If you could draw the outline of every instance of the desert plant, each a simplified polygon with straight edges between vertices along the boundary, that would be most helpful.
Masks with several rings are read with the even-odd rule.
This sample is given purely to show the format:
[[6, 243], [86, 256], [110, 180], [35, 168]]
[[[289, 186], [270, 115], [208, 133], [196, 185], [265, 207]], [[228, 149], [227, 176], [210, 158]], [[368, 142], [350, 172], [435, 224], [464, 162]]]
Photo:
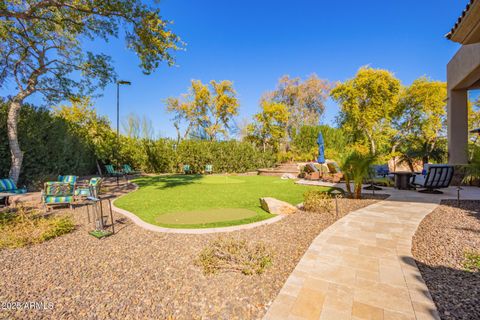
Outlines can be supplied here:
[[202, 250], [196, 264], [202, 267], [205, 275], [214, 274], [220, 271], [233, 272], [240, 272], [245, 275], [261, 274], [272, 262], [272, 255], [263, 243], [250, 244], [245, 240], [234, 239], [230, 237], [226, 238], [221, 237], [215, 240]]
[[330, 211], [333, 209], [332, 196], [328, 193], [323, 191], [315, 190], [309, 190], [304, 195], [304, 206], [305, 210], [310, 212], [325, 213]]
[[[370, 174], [371, 166], [376, 161], [376, 157], [370, 154], [364, 154], [358, 151], [353, 151], [347, 156], [343, 159], [341, 167], [344, 173], [344, 177], [346, 184], [347, 191], [352, 194], [355, 199], [361, 199], [362, 184], [365, 178]], [[352, 193], [350, 185], [351, 180], [354, 184], [354, 189]]]
[[22, 247], [28, 245], [37, 244], [73, 231], [75, 226], [70, 216], [62, 215], [50, 216], [46, 217], [34, 210], [30, 210], [20, 206], [17, 211], [11, 211], [0, 213], [0, 249]]
[[465, 252], [464, 256], [465, 258], [463, 264], [465, 270], [472, 272], [479, 272], [480, 270], [480, 252], [475, 252], [467, 251], [469, 252]]

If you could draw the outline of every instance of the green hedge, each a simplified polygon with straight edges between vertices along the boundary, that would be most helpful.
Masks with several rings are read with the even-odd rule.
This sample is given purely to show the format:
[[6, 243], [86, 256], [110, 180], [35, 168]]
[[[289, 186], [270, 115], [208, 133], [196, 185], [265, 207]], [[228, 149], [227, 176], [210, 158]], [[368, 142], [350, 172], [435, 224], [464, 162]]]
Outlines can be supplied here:
[[[96, 160], [95, 154], [106, 154], [95, 148], [104, 148], [108, 143], [107, 149], [116, 150], [116, 146], [110, 146], [117, 141], [112, 139], [93, 142], [85, 134], [85, 130], [55, 115], [45, 108], [39, 108], [26, 104], [20, 111], [19, 132], [19, 139], [21, 148], [24, 153], [24, 159], [19, 184], [25, 184], [31, 188], [38, 189], [44, 181], [55, 178], [60, 174], [88, 175], [97, 173]], [[184, 140], [179, 143], [171, 139], [136, 139], [122, 136], [120, 140], [119, 153], [120, 164], [127, 163], [136, 169], [149, 173], [164, 173], [181, 172], [184, 164], [189, 164], [194, 174], [203, 172], [206, 164], [212, 164], [215, 173], [240, 173], [254, 170], [264, 167], [272, 167], [275, 163], [275, 155], [270, 152], [262, 152], [249, 142], [229, 141]], [[0, 139], [0, 178], [8, 176], [11, 160], [7, 135], [6, 121], [7, 117], [7, 105], [0, 102]], [[111, 156], [101, 160], [105, 163], [116, 163], [113, 151]]]
[[254, 170], [265, 167], [272, 167], [275, 163], [275, 155], [270, 152], [263, 153], [252, 144], [247, 142], [229, 141], [182, 140], [179, 144], [170, 139], [146, 140], [148, 139], [138, 140], [126, 138], [122, 138], [122, 148], [121, 150], [122, 162], [129, 163], [135, 167], [149, 173], [159, 173], [182, 172], [184, 164], [188, 164], [193, 173], [203, 173], [206, 164], [212, 164], [215, 173], [241, 173]]
[[[20, 118], [18, 126], [19, 142], [24, 155], [22, 170], [19, 181], [19, 185], [26, 185], [37, 189], [43, 181], [53, 178], [60, 174], [69, 174], [84, 175], [95, 171], [95, 158], [92, 151], [82, 138], [70, 133], [68, 124], [64, 120], [54, 116], [46, 109], [25, 105], [20, 112]], [[11, 161], [11, 157], [7, 135], [7, 104], [0, 104], [0, 150], [0, 177], [8, 177]]]

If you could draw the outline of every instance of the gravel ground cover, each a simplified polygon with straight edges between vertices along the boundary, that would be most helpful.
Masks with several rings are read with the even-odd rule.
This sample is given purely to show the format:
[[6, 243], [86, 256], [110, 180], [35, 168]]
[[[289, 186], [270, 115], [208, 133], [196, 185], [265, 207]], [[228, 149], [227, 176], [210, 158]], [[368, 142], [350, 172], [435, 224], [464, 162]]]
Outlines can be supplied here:
[[442, 319], [480, 319], [480, 272], [472, 272], [466, 271], [464, 266], [465, 252], [475, 251], [480, 253], [480, 201], [461, 201], [460, 206], [453, 200], [444, 200], [440, 206], [426, 217], [420, 225], [414, 237], [412, 251], [422, 275], [436, 304]]
[[[324, 229], [336, 220], [334, 212], [324, 214], [300, 212], [273, 224], [223, 235], [254, 243], [263, 242], [273, 253], [273, 264], [263, 274], [248, 276], [234, 272], [205, 275], [195, 263], [202, 249], [221, 235], [217, 234], [198, 235], [166, 234], [152, 232], [139, 228], [121, 215], [115, 215], [117, 234], [99, 241], [86, 233], [92, 227], [87, 223], [86, 212], [82, 207], [72, 213], [78, 225], [74, 232], [38, 245], [17, 249], [0, 251], [0, 319], [260, 319], [313, 239]], [[381, 196], [374, 199], [357, 200], [343, 199], [339, 201], [340, 216], [378, 201]], [[43, 310], [9, 310], [5, 305], [12, 302], [44, 302], [47, 308]]]

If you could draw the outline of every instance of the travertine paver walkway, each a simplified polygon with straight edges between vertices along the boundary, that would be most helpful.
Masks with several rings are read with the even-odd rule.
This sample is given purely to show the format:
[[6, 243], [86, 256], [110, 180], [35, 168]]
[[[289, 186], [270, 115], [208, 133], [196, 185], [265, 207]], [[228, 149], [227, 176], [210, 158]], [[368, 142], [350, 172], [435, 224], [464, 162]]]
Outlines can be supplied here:
[[418, 225], [424, 217], [438, 205], [440, 197], [415, 193], [398, 193], [386, 200], [353, 212], [341, 219], [321, 233], [313, 242], [289, 278], [266, 314], [265, 319], [400, 319], [438, 319], [438, 313], [411, 253], [411, 242]]

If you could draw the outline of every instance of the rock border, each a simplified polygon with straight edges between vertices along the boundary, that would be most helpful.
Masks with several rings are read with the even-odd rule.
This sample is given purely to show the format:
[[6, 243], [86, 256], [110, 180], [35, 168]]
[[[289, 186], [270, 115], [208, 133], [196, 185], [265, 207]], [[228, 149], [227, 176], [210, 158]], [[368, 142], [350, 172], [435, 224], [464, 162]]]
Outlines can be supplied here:
[[139, 188], [137, 184], [131, 183], [136, 188], [128, 193], [120, 196], [112, 201], [112, 210], [125, 216], [135, 223], [138, 226], [144, 229], [151, 231], [162, 233], [192, 234], [204, 234], [221, 233], [232, 232], [240, 230], [245, 230], [250, 229], [261, 226], [275, 223], [283, 219], [287, 215], [278, 215], [274, 217], [264, 220], [247, 224], [233, 226], [223, 227], [192, 229], [169, 228], [157, 226], [144, 221], [139, 217], [133, 213], [127, 210], [119, 208], [115, 205], [115, 201], [122, 197], [127, 195], [138, 190]]

